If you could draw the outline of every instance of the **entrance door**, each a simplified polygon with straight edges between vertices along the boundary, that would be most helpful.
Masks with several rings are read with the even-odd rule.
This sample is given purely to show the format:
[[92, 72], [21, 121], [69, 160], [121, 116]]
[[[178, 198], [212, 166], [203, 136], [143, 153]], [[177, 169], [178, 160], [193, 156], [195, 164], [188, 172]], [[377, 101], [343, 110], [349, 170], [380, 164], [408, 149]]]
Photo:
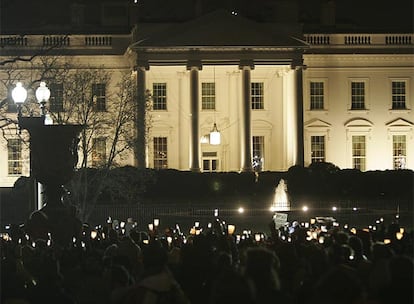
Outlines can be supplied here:
[[217, 152], [203, 152], [202, 159], [202, 171], [205, 172], [217, 172], [219, 169], [219, 160], [217, 156]]

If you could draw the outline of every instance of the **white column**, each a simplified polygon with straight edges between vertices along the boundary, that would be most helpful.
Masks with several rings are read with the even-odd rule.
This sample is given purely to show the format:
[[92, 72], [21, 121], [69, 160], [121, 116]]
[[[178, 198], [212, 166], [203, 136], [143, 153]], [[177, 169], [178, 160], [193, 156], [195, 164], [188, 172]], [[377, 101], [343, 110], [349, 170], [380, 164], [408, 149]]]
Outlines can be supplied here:
[[137, 168], [145, 168], [147, 160], [146, 155], [146, 124], [145, 120], [146, 114], [146, 71], [148, 68], [148, 66], [138, 65], [137, 68], [137, 92], [136, 121], [137, 139], [135, 153], [135, 160]]
[[190, 170], [194, 172], [200, 172], [200, 159], [199, 126], [199, 73], [200, 65], [190, 65], [187, 67], [190, 71], [190, 116], [191, 114], [190, 122], [191, 120], [190, 127]]
[[251, 126], [251, 74], [252, 64], [240, 64], [240, 68], [242, 72], [242, 101], [241, 134], [241, 170], [244, 172], [248, 172], [252, 171], [252, 149]]

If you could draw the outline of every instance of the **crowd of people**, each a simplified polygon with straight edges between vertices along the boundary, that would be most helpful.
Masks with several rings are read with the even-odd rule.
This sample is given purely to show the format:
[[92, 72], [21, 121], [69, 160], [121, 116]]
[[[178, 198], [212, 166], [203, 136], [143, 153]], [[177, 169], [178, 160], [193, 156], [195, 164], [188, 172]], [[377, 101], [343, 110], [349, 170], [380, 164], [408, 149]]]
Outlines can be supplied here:
[[413, 303], [413, 231], [406, 231], [396, 223], [382, 224], [375, 230], [364, 227], [359, 229], [334, 225], [322, 226], [314, 222], [305, 225], [296, 223], [278, 227], [271, 221], [268, 233], [236, 232], [217, 217], [204, 228], [197, 222], [187, 235], [182, 232], [179, 226], [162, 228], [159, 221], [143, 232], [129, 220], [125, 223], [110, 220], [103, 225], [95, 226], [84, 224], [80, 235], [73, 236], [72, 241], [65, 246], [56, 245], [50, 232], [42, 238], [34, 239], [25, 232], [24, 225], [12, 225], [1, 236], [1, 303], [36, 303], [87, 304], [180, 303], [209, 304], [235, 303], [264, 304], [268, 303], [301, 304], [347, 303], [362, 304]]

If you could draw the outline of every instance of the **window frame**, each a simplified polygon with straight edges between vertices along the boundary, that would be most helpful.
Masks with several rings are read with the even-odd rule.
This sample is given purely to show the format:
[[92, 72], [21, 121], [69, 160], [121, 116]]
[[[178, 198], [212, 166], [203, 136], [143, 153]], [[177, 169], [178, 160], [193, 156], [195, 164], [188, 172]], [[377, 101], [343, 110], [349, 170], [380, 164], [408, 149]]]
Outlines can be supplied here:
[[93, 83], [92, 86], [92, 99], [94, 111], [99, 112], [105, 112], [107, 111], [106, 102], [106, 83], [99, 82], [101, 83]]
[[[153, 165], [154, 169], [162, 170], [163, 169], [168, 169], [168, 137], [164, 136], [154, 136], [153, 139]], [[166, 155], [162, 155], [158, 158], [157, 155], [163, 153]], [[166, 147], [163, 149], [159, 149], [161, 146], [161, 148]], [[162, 141], [163, 142], [158, 142], [158, 141]]]
[[[364, 78], [353, 78], [349, 79], [349, 104], [348, 109], [351, 111], [365, 111], [369, 109], [369, 83], [368, 79]], [[363, 86], [364, 94], [362, 95], [355, 95], [358, 96], [363, 96], [363, 100], [362, 107], [354, 106], [354, 92], [353, 85], [357, 83], [363, 83], [364, 87]]]
[[[206, 111], [212, 111], [216, 110], [216, 83], [213, 81], [205, 81], [201, 83], [201, 110]], [[212, 88], [208, 88], [209, 85], [212, 85]]]
[[64, 84], [60, 82], [55, 82], [57, 83], [52, 83], [49, 85], [50, 93], [51, 91], [49, 102], [49, 110], [54, 113], [63, 112], [65, 111], [64, 106]]
[[[326, 136], [322, 134], [313, 134], [311, 135], [310, 136], [310, 161], [312, 165], [312, 163], [321, 162], [326, 162]], [[313, 149], [314, 145], [313, 138], [323, 138], [322, 148], [323, 146], [322, 152], [323, 156], [314, 156], [314, 151]]]
[[106, 138], [101, 136], [102, 137], [96, 137], [92, 139], [92, 166], [94, 167], [98, 167], [103, 165], [106, 161], [107, 153]]
[[[407, 165], [407, 134], [403, 134], [399, 133], [401, 134], [392, 134], [392, 149], [393, 165], [393, 169], [396, 170], [402, 169], [406, 169]], [[403, 146], [403, 152], [402, 154], [400, 149], [396, 150], [396, 145], [400, 142], [396, 142], [396, 140], [395, 140], [397, 137], [404, 138], [404, 141], [402, 142]], [[396, 154], [397, 151], [400, 151], [400, 153]], [[403, 163], [400, 162], [403, 161]]]
[[[165, 111], [168, 109], [167, 106], [167, 99], [168, 93], [167, 91], [168, 87], [166, 82], [156, 82], [152, 83], [152, 110], [155, 111]], [[159, 95], [159, 92], [165, 93], [163, 95]], [[162, 86], [163, 86], [162, 90], [158, 88]]]
[[[15, 176], [22, 175], [23, 173], [23, 161], [22, 154], [23, 150], [22, 147], [23, 141], [19, 138], [11, 138], [7, 140], [7, 168], [8, 176]], [[12, 144], [14, 145], [10, 144], [13, 142], [18, 144]], [[10, 149], [14, 147], [17, 147], [12, 150]], [[17, 171], [15, 170], [17, 167]]]
[[[390, 109], [393, 111], [402, 111], [409, 110], [409, 103], [408, 105], [409, 99], [409, 86], [408, 88], [409, 83], [408, 79], [404, 78], [391, 78], [390, 81]], [[394, 94], [394, 83], [404, 83], [404, 94]], [[398, 97], [396, 96], [403, 96], [404, 98], [404, 106], [393, 106], [398, 102], [402, 102], [400, 101], [394, 101], [394, 97]]]
[[[256, 159], [256, 154], [258, 154], [257, 156], [260, 163], [257, 169], [254, 168], [255, 171], [263, 171], [264, 167], [265, 159], [265, 136], [263, 135], [253, 135], [252, 138], [252, 161], [253, 165]], [[257, 151], [260, 153], [255, 153]]]
[[[250, 85], [250, 94], [251, 94], [250, 98], [251, 110], [264, 110], [265, 108], [265, 104], [264, 106], [265, 101], [264, 92], [264, 82], [262, 81], [252, 81]], [[257, 86], [259, 87], [254, 87]]]
[[[327, 90], [327, 81], [323, 79], [313, 79], [309, 80], [309, 95], [308, 93], [309, 99], [309, 110], [312, 111], [322, 111], [326, 110], [327, 106], [326, 102]], [[313, 91], [312, 85], [317, 83], [323, 84], [322, 85], [322, 94], [312, 94], [312, 89]], [[319, 107], [314, 106], [313, 97], [312, 99], [313, 96], [318, 97], [322, 97], [322, 106], [317, 106]]]
[[[363, 172], [367, 170], [367, 136], [364, 134], [352, 134], [351, 137], [351, 151], [352, 167], [353, 169], [357, 169]], [[363, 149], [364, 150], [360, 149], [359, 150], [363, 151], [363, 155], [361, 152], [361, 155], [356, 155], [355, 152], [355, 146], [358, 142], [354, 142], [354, 138], [358, 138], [356, 137], [362, 138], [364, 139], [363, 144]], [[361, 165], [357, 166], [355, 160], [363, 160], [363, 167]], [[359, 142], [359, 144], [361, 144], [361, 142]]]

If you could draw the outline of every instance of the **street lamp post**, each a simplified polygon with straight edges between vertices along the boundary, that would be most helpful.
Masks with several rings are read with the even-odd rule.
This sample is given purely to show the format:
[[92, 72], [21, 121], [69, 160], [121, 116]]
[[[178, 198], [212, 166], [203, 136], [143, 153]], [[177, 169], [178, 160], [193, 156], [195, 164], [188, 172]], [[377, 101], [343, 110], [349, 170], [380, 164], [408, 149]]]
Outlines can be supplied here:
[[[36, 91], [36, 98], [40, 106], [41, 110], [41, 117], [24, 117], [22, 114], [22, 107], [27, 98], [27, 90], [23, 86], [22, 82], [18, 82], [15, 87], [12, 91], [12, 96], [13, 100], [17, 106], [18, 110], [18, 122], [20, 133], [22, 129], [29, 129], [35, 126], [39, 126], [44, 124], [45, 116], [45, 103], [49, 100], [50, 96], [50, 91], [46, 86], [45, 82], [41, 82], [39, 87]], [[32, 180], [31, 186], [30, 207], [29, 205], [30, 210], [37, 210], [41, 208], [43, 199], [42, 194], [42, 187], [37, 181], [34, 177], [33, 172], [33, 162], [32, 164], [33, 156], [30, 148], [29, 163], [30, 177]]]
[[38, 102], [40, 105], [41, 113], [42, 117], [45, 117], [46, 116], [45, 105], [49, 99], [50, 97], [50, 91], [47, 87], [45, 82], [41, 82], [39, 87], [37, 89], [35, 94]]
[[70, 181], [72, 177], [78, 160], [77, 153], [78, 136], [83, 126], [79, 125], [61, 125], [45, 124], [46, 112], [45, 105], [50, 96], [50, 92], [45, 83], [41, 82], [40, 86], [36, 91], [36, 97], [39, 103], [41, 111], [41, 117], [36, 117], [32, 116], [28, 117], [23, 116], [21, 107], [27, 97], [27, 93], [21, 83], [16, 84], [16, 88], [12, 92], [12, 96], [18, 107], [19, 112], [18, 117], [18, 122], [20, 130], [24, 129], [28, 131], [30, 136], [30, 168], [31, 176], [36, 180], [41, 183], [44, 188], [44, 206], [39, 210], [35, 210], [30, 216], [27, 222], [27, 232], [38, 238], [48, 238], [43, 232], [48, 231], [52, 235], [57, 243], [64, 245], [74, 237], [78, 237], [79, 230], [75, 229], [75, 225], [78, 221], [73, 213], [73, 208], [64, 205], [62, 201], [63, 189], [63, 185]]

